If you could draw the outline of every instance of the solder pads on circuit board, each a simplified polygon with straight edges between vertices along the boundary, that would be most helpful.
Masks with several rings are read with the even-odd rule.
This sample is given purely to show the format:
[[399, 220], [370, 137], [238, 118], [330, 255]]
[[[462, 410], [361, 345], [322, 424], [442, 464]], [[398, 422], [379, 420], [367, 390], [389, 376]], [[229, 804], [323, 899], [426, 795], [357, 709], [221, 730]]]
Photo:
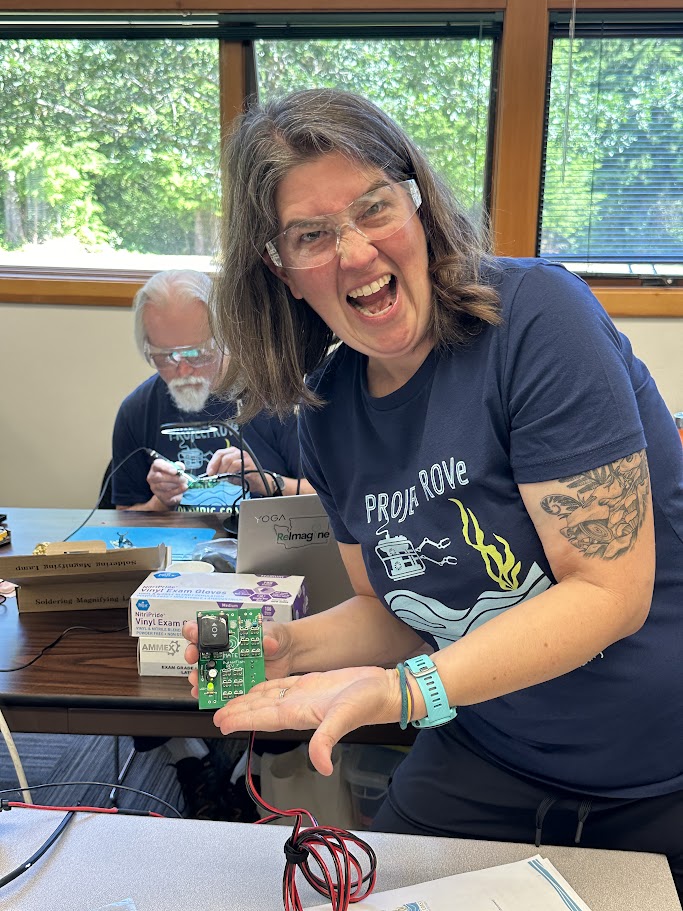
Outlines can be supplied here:
[[249, 691], [254, 685], [265, 680], [265, 661], [263, 653], [262, 616], [260, 608], [227, 608], [197, 612], [199, 657], [198, 662], [199, 709], [217, 709], [233, 698]]

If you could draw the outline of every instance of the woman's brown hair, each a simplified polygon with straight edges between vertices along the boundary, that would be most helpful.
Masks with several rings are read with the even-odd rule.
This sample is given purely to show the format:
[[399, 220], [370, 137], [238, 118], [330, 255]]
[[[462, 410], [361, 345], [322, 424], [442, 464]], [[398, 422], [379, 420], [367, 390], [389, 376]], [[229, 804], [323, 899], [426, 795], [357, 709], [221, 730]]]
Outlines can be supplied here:
[[442, 350], [461, 345], [485, 325], [499, 323], [498, 298], [494, 289], [480, 280], [480, 265], [485, 252], [480, 233], [456, 203], [452, 194], [405, 132], [374, 104], [355, 94], [329, 89], [296, 92], [281, 99], [253, 107], [238, 118], [226, 147], [224, 160], [227, 185], [220, 272], [215, 283], [211, 309], [212, 330], [217, 341], [232, 357], [219, 391], [242, 400], [241, 420], [246, 420], [262, 409], [284, 415], [299, 403], [320, 404], [303, 379], [322, 363], [336, 337], [305, 301], [293, 298], [285, 284], [269, 270], [263, 259], [264, 245], [280, 231], [275, 202], [277, 187], [293, 167], [335, 151], [364, 166], [383, 171], [394, 182], [415, 178], [423, 200], [418, 213], [426, 235], [433, 289], [433, 304], [430, 331], [435, 347]]

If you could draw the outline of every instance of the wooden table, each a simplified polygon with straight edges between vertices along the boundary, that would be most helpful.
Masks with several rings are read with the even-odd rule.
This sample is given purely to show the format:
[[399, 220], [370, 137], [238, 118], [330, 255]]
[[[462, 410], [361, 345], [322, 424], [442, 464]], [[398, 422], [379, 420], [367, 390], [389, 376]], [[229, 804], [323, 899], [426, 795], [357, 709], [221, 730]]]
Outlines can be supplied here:
[[[212, 713], [199, 711], [185, 678], [138, 677], [135, 640], [128, 635], [128, 618], [125, 609], [18, 614], [14, 597], [0, 607], [0, 668], [5, 669], [26, 663], [70, 626], [85, 626], [92, 629], [117, 630], [106, 635], [91, 631], [74, 631], [30, 667], [11, 673], [0, 673], [0, 705], [12, 730], [25, 732], [160, 736], [212, 737], [222, 736], [212, 723]], [[1, 508], [12, 534], [12, 546], [0, 548], [0, 554], [30, 554], [38, 541], [62, 541], [88, 515], [84, 510]], [[205, 526], [221, 531], [220, 515], [208, 513], [158, 513], [100, 510], [89, 519], [88, 526]], [[412, 743], [414, 731], [401, 732], [397, 726], [362, 729], [345, 738], [355, 742]], [[306, 732], [285, 732], [267, 735], [274, 739], [308, 739]]]
[[[70, 626], [119, 631], [105, 635], [86, 631], [74, 631], [29, 668], [13, 673], [0, 673], [0, 703], [12, 730], [51, 733], [208, 736], [217, 734], [209, 713], [199, 713], [185, 678], [138, 677], [135, 639], [129, 637], [127, 612], [123, 609], [18, 614], [15, 598], [0, 607], [0, 667], [4, 669], [26, 663]], [[61, 541], [88, 515], [84, 510], [2, 508], [12, 533], [12, 548], [4, 547], [0, 554], [30, 554], [38, 541]], [[90, 518], [88, 526], [209, 526], [219, 530], [219, 519], [211, 514], [160, 514], [131, 511], [100, 510]]]

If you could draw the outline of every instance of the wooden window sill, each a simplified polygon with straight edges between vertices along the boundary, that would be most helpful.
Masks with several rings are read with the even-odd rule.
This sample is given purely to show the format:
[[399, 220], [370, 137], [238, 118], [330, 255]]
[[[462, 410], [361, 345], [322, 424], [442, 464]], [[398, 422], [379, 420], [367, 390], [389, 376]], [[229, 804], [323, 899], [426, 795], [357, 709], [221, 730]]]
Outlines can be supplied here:
[[[45, 273], [34, 277], [18, 273], [0, 275], [0, 303], [74, 306], [75, 305], [117, 307], [130, 307], [135, 293], [153, 273], [149, 272], [95, 273], [67, 273]], [[630, 282], [588, 280], [592, 290], [612, 317], [633, 317], [652, 318], [656, 317], [683, 318], [683, 287], [639, 287]]]

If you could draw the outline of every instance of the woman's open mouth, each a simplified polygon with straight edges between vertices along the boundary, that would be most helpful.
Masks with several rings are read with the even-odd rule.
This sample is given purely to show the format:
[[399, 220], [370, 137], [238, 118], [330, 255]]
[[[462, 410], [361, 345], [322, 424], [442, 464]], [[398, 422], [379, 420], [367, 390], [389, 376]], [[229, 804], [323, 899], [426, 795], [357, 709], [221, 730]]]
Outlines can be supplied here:
[[355, 289], [347, 295], [347, 301], [356, 309], [365, 316], [372, 317], [380, 316], [392, 307], [396, 300], [396, 278], [389, 273], [372, 282]]

